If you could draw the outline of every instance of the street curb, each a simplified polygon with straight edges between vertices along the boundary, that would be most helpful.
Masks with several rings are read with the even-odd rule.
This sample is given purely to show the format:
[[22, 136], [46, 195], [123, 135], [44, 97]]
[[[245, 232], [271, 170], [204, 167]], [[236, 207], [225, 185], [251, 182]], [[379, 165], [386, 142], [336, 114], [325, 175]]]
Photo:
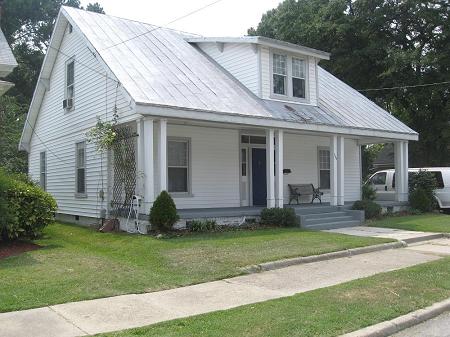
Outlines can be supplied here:
[[397, 317], [397, 318], [367, 327], [353, 332], [342, 335], [339, 337], [386, 337], [408, 328], [414, 326], [437, 316], [449, 310], [450, 310], [450, 298], [434, 304], [423, 309], [420, 309], [402, 316]]
[[432, 240], [446, 237], [450, 237], [447, 235], [445, 235], [449, 233], [435, 233], [437, 234], [432, 234], [419, 237], [411, 238], [402, 240], [408, 244], [417, 243], [419, 242]]
[[400, 248], [406, 247], [408, 243], [401, 241], [394, 242], [364, 247], [348, 249], [346, 250], [311, 256], [286, 259], [243, 267], [242, 270], [248, 274], [255, 273], [283, 268], [290, 266], [309, 263], [335, 259], [340, 258], [347, 257], [384, 250]]

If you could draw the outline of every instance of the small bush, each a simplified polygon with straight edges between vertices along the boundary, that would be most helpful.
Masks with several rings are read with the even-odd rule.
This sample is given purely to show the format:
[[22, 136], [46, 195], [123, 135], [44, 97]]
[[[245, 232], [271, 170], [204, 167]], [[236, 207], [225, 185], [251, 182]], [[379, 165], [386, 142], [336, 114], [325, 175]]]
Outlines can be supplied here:
[[380, 217], [382, 211], [381, 206], [374, 202], [370, 200], [361, 200], [355, 202], [352, 207], [353, 210], [364, 210], [365, 212], [365, 218], [367, 219], [371, 219]]
[[57, 206], [56, 202], [52, 196], [33, 183], [25, 179], [9, 175], [0, 170], [0, 204], [0, 211], [1, 215], [0, 220], [0, 229], [2, 240], [10, 240], [22, 238], [29, 238], [33, 239], [39, 236], [45, 227], [54, 221], [54, 216]]
[[262, 225], [271, 225], [283, 227], [291, 227], [299, 225], [299, 221], [294, 209], [292, 208], [264, 208], [261, 213], [261, 221], [260, 221]]
[[411, 208], [412, 208], [421, 212], [429, 212], [433, 210], [436, 206], [436, 201], [434, 191], [437, 185], [436, 179], [433, 173], [421, 170], [410, 174], [409, 179], [409, 201]]
[[428, 212], [432, 211], [435, 207], [435, 200], [433, 195], [430, 196], [430, 192], [421, 188], [418, 188], [410, 192], [409, 199], [410, 207], [413, 209], [423, 213], [424, 212]]
[[367, 200], [374, 201], [376, 198], [376, 190], [369, 184], [366, 184], [362, 185], [362, 200]]
[[173, 226], [179, 219], [174, 201], [167, 191], [162, 191], [156, 199], [151, 209], [149, 216], [149, 220], [152, 226], [159, 230], [163, 231], [167, 231], [171, 230]]
[[194, 220], [189, 222], [187, 228], [188, 226], [189, 231], [194, 232], [203, 232], [212, 231], [216, 230], [217, 226], [217, 224], [215, 220]]

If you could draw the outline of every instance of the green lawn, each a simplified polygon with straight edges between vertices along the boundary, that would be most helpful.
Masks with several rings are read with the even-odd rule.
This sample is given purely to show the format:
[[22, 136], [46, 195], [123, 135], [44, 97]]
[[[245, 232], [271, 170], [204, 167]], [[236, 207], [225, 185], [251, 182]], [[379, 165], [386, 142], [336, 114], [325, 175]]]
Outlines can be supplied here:
[[157, 239], [153, 237], [123, 234], [103, 234], [90, 229], [70, 225], [56, 224], [45, 229], [45, 237], [37, 242], [45, 248], [0, 260], [0, 312], [24, 309], [60, 303], [131, 293], [147, 292], [181, 286], [234, 276], [241, 273], [240, 267], [257, 263], [297, 256], [305, 256], [382, 243], [388, 240], [349, 236], [322, 232], [302, 231], [298, 229], [266, 229], [205, 234], [166, 239]]
[[370, 226], [375, 227], [385, 227], [417, 231], [448, 233], [450, 233], [450, 215], [441, 214], [437, 213], [432, 213], [428, 214], [407, 216], [389, 216], [384, 218], [380, 220], [373, 221], [366, 223]]
[[450, 297], [450, 257], [440, 260], [397, 271], [385, 273], [327, 288], [320, 289], [284, 298], [222, 311], [162, 323], [151, 326], [101, 335], [105, 337], [138, 336], [168, 336], [172, 337], [183, 336], [229, 336], [263, 337], [272, 336], [276, 337], [289, 336], [335, 336], [390, 319], [427, 306]]

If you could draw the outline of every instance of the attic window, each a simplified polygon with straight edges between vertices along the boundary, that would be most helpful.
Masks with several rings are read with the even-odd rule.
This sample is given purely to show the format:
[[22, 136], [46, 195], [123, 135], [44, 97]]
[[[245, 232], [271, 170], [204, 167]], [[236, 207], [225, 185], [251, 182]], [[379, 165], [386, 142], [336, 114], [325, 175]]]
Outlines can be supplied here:
[[70, 60], [66, 65], [66, 99], [72, 99], [74, 96], [74, 60]]
[[305, 98], [305, 64], [304, 60], [292, 57], [292, 91], [293, 97], [301, 98]]
[[273, 54], [273, 90], [274, 94], [286, 95], [287, 63], [287, 58], [285, 55]]
[[68, 27], [68, 32], [69, 34], [73, 32], [73, 27], [69, 22]]

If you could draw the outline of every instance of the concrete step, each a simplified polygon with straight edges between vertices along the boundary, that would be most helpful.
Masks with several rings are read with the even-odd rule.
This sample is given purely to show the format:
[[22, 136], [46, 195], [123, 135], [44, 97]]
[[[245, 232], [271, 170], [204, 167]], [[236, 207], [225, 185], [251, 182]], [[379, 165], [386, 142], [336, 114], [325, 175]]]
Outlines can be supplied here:
[[345, 215], [343, 216], [337, 216], [320, 218], [310, 219], [302, 219], [302, 223], [305, 226], [315, 225], [320, 224], [332, 222], [346, 222], [356, 220], [350, 215]]
[[308, 214], [302, 215], [302, 218], [307, 219], [315, 219], [324, 218], [337, 217], [349, 215], [344, 211], [336, 211], [338, 212], [320, 213]]
[[318, 214], [322, 214], [327, 213], [336, 212], [340, 211], [340, 208], [335, 206], [327, 206], [321, 207], [309, 206], [311, 207], [297, 208], [293, 207], [297, 215], [301, 215]]
[[360, 221], [358, 220], [351, 220], [347, 221], [343, 221], [329, 222], [318, 224], [313, 225], [301, 226], [305, 229], [316, 230], [335, 229], [339, 228], [352, 227], [360, 225]]

